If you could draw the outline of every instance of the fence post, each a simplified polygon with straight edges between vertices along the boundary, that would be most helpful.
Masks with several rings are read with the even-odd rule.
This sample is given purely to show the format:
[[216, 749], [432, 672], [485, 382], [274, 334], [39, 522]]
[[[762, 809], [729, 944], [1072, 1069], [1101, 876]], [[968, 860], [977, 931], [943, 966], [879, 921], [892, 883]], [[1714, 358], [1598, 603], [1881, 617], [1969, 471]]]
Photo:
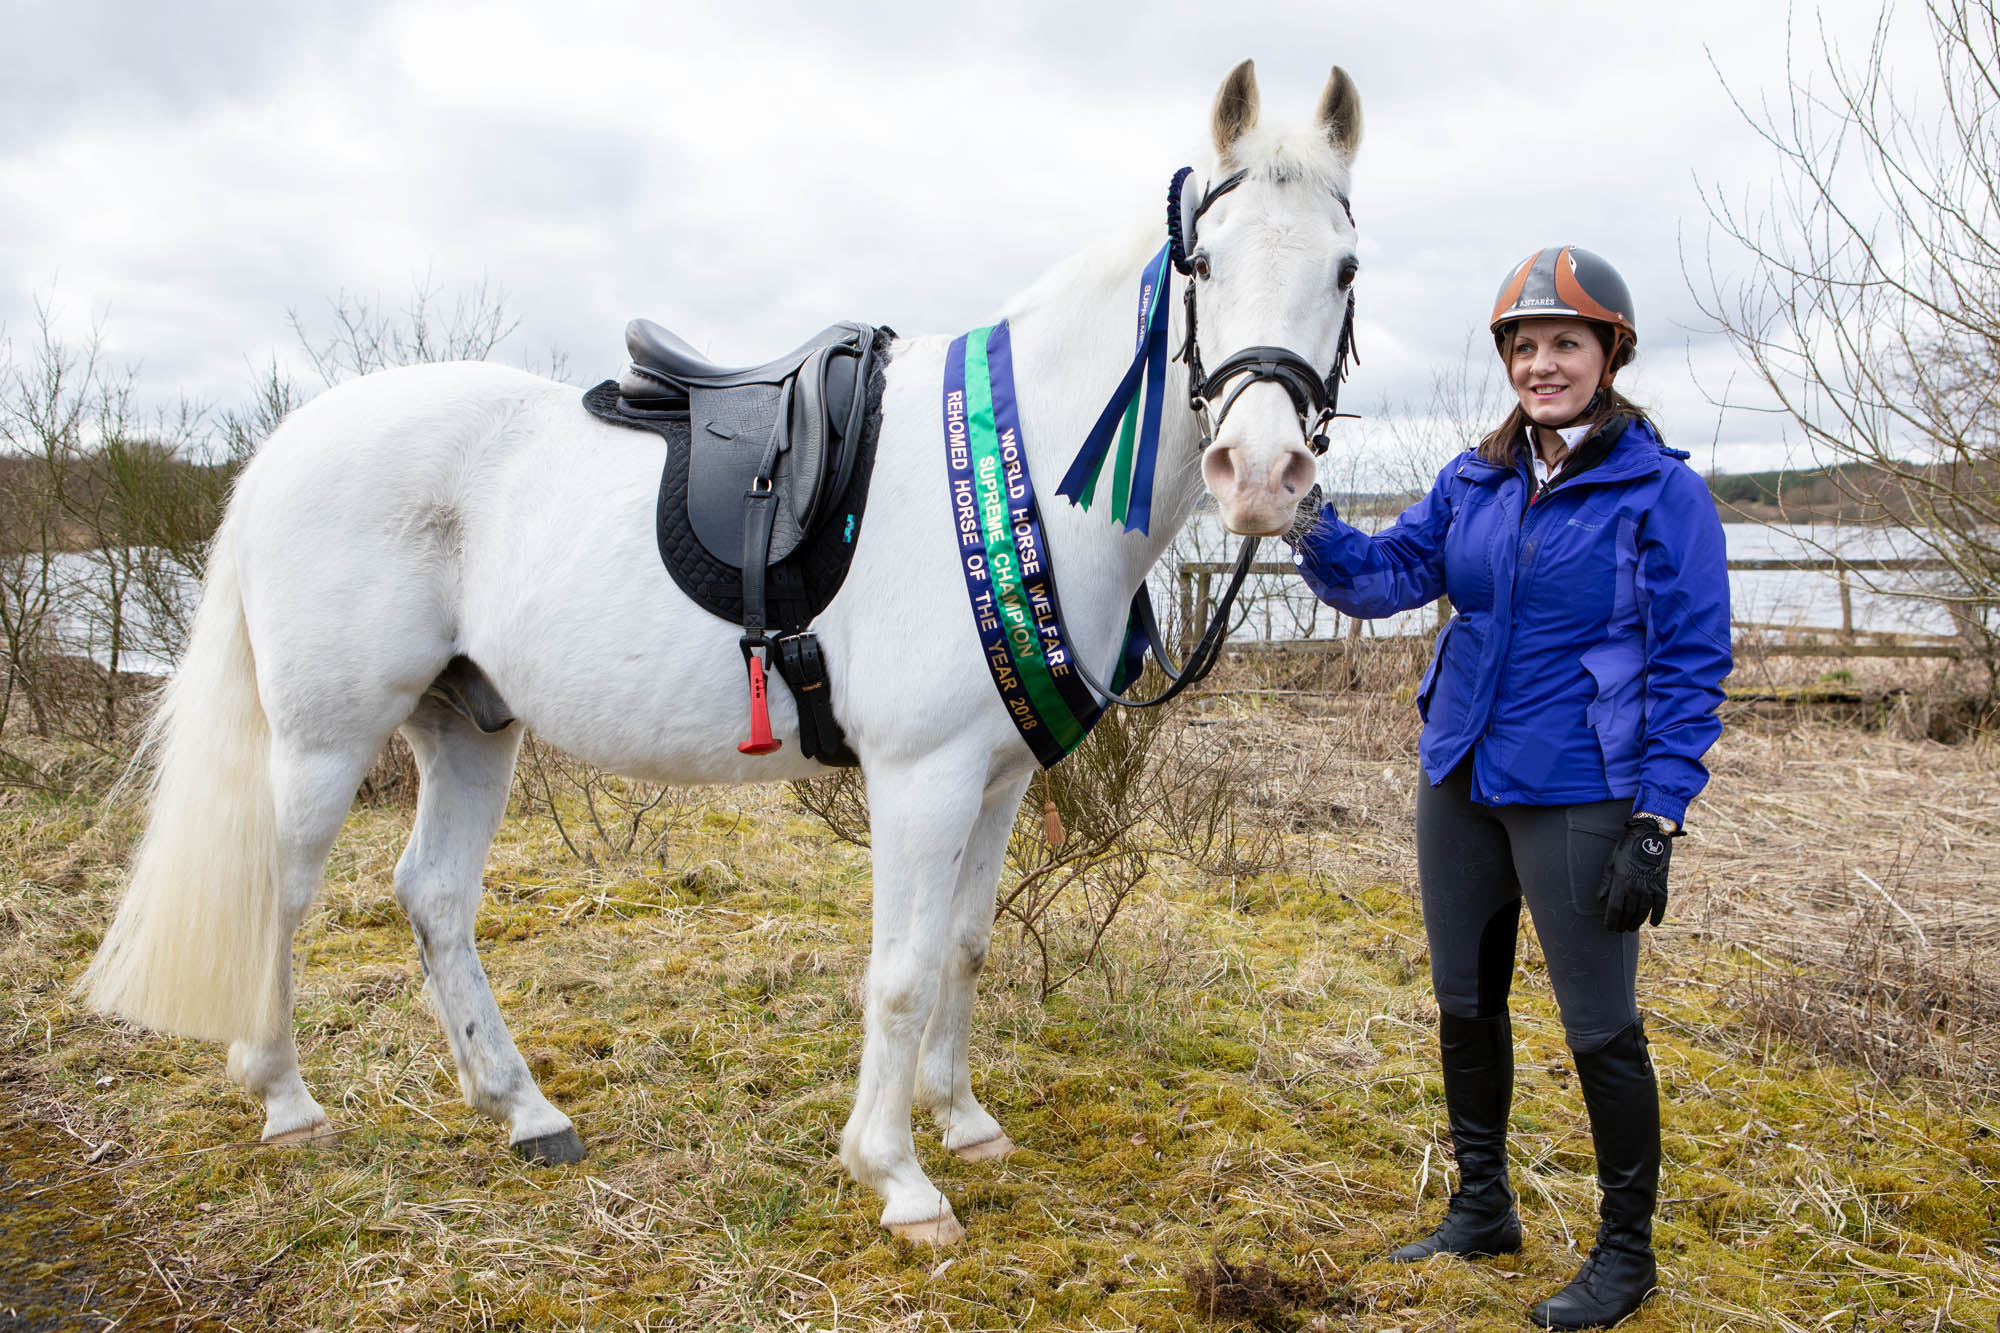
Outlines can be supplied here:
[[1193, 591], [1195, 574], [1188, 566], [1188, 562], [1183, 562], [1177, 572], [1180, 591], [1179, 599], [1180, 643], [1183, 652], [1194, 640], [1194, 636], [1200, 633], [1200, 624], [1194, 617], [1195, 600]]
[[1839, 567], [1837, 572], [1841, 610], [1841, 642], [1851, 644], [1854, 640], [1853, 611], [1849, 569], [1844, 564]]

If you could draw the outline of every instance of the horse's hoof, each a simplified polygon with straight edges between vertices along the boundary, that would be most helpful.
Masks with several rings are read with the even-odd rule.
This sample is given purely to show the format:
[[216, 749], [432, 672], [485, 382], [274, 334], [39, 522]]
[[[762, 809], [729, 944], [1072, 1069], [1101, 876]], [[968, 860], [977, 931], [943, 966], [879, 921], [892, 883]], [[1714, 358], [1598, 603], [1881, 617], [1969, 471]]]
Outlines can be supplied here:
[[964, 1240], [966, 1232], [953, 1213], [947, 1212], [935, 1218], [917, 1222], [886, 1224], [886, 1229], [893, 1235], [906, 1241], [942, 1247], [957, 1245]]
[[966, 1162], [981, 1162], [1001, 1159], [1011, 1154], [1016, 1146], [1004, 1132], [988, 1140], [954, 1149], [955, 1156]]
[[576, 1164], [585, 1158], [586, 1150], [574, 1128], [566, 1128], [560, 1131], [523, 1140], [512, 1144], [513, 1151], [527, 1163], [538, 1166], [559, 1166]]
[[262, 1141], [267, 1147], [288, 1147], [301, 1146], [333, 1137], [335, 1133], [330, 1121], [322, 1119], [305, 1126], [266, 1137]]

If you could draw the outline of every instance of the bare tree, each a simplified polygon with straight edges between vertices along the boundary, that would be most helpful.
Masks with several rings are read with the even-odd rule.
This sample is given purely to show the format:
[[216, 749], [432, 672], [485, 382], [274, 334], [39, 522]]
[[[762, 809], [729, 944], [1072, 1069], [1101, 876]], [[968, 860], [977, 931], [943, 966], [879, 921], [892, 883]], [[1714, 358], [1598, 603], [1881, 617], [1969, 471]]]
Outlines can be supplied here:
[[82, 516], [93, 509], [99, 490], [84, 463], [94, 426], [121, 404], [125, 386], [106, 372], [96, 331], [80, 346], [67, 344], [56, 334], [52, 306], [38, 299], [33, 344], [20, 360], [10, 339], [0, 349], [0, 463], [6, 467], [4, 552], [0, 552], [0, 630], [5, 634], [6, 678], [0, 722], [17, 698], [26, 705], [34, 732], [46, 738], [59, 728], [66, 658], [77, 650], [79, 575], [77, 553], [89, 547]]
[[381, 303], [342, 293], [331, 302], [331, 331], [314, 334], [296, 308], [288, 312], [290, 326], [318, 376], [329, 387], [352, 377], [385, 368], [442, 361], [483, 360], [518, 329], [521, 320], [507, 310], [504, 292], [491, 288], [487, 281], [447, 297], [428, 275], [413, 283], [409, 303], [400, 311], [385, 309]]
[[[186, 636], [212, 536], [236, 473], [285, 417], [312, 396], [273, 360], [257, 375], [247, 403], [217, 414], [188, 401], [142, 409], [136, 371], [109, 365], [97, 327], [79, 338], [63, 338], [51, 298], [37, 298], [34, 328], [18, 345], [0, 329], [0, 735], [13, 718], [44, 738], [59, 734], [96, 745], [118, 740], [136, 675], [155, 672], [179, 658]], [[316, 334], [295, 310], [290, 324], [318, 378], [327, 386], [368, 371], [419, 361], [486, 358], [519, 324], [488, 284], [446, 294], [425, 279], [401, 311], [343, 294], [333, 302], [330, 330]], [[35, 766], [0, 749], [0, 778], [35, 781]], [[552, 350], [547, 367], [560, 371], [562, 355]]]
[[1351, 459], [1348, 484], [1357, 490], [1365, 481], [1375, 489], [1415, 498], [1428, 492], [1444, 465], [1464, 450], [1473, 448], [1498, 425], [1512, 405], [1498, 370], [1498, 361], [1489, 338], [1469, 334], [1459, 359], [1433, 371], [1425, 397], [1384, 403], [1378, 415], [1380, 423], [1364, 434], [1366, 455]]
[[1825, 466], [1844, 515], [1894, 528], [1897, 548], [1937, 560], [1943, 573], [1915, 584], [1858, 573], [1875, 590], [1919, 596], [1946, 609], [1985, 665], [1990, 692], [2000, 678], [2000, 373], [2000, 0], [1927, 0], [1924, 12], [1936, 58], [1916, 79], [1890, 66], [1891, 12], [1882, 10], [1863, 53], [1852, 57], [1821, 27], [1810, 69], [1789, 68], [1784, 100], [1778, 106], [1736, 104], [1777, 160], [1770, 195], [1736, 204], [1709, 190], [1708, 209], [1725, 245], [1749, 257], [1750, 277], [1720, 277], [1714, 255], [1707, 258], [1703, 302], [1770, 394], [1814, 461]]
[[[0, 464], [7, 476], [0, 534], [0, 632], [4, 632], [6, 683], [0, 694], [0, 725], [17, 696], [27, 705], [33, 729], [45, 737], [57, 729], [106, 738], [116, 734], [133, 658], [170, 660], [184, 638], [202, 549], [220, 508], [224, 482], [218, 471], [186, 456], [205, 435], [204, 412], [188, 403], [142, 415], [134, 410], [135, 375], [106, 365], [97, 330], [75, 343], [58, 336], [51, 304], [38, 301], [34, 343], [18, 361], [11, 341], [0, 358]], [[90, 719], [71, 715], [80, 695], [93, 696]]]

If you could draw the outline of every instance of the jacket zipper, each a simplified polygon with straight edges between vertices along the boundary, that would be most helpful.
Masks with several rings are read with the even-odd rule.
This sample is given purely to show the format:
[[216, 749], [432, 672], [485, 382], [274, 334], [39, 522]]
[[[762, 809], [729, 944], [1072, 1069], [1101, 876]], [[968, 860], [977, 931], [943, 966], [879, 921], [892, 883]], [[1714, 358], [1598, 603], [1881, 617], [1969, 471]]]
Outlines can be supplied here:
[[[1519, 603], [1524, 597], [1538, 545], [1530, 546], [1528, 524], [1535, 520], [1539, 501], [1558, 488], [1562, 481], [1559, 477], [1537, 492], [1530, 471], [1515, 473], [1522, 477], [1528, 496], [1516, 534], [1514, 567], [1510, 583], [1508, 613], [1505, 626], [1506, 641], [1501, 647], [1500, 660], [1504, 665], [1510, 652], [1513, 624]], [[1489, 733], [1508, 674], [1504, 669], [1498, 674], [1481, 739]], [[1571, 486], [1588, 484], [1599, 469], [1593, 468], [1571, 480]], [[1625, 479], [1611, 478], [1612, 483]]]
[[[1527, 548], [1527, 524], [1533, 520], [1536, 502], [1558, 487], [1555, 482], [1538, 491], [1533, 480], [1532, 465], [1524, 461], [1514, 474], [1522, 479], [1526, 496], [1516, 534], [1514, 567], [1508, 590], [1508, 613], [1503, 623], [1496, 620], [1496, 627], [1505, 634], [1505, 641], [1499, 645], [1499, 659], [1504, 668], [1497, 674], [1487, 706], [1485, 722], [1467, 754], [1475, 759], [1479, 742], [1489, 736], [1508, 675], [1503, 666], [1510, 654], [1513, 624], [1519, 597], [1526, 590], [1522, 579], [1533, 557]], [[1605, 479], [1594, 476], [1601, 470], [1602, 464], [1574, 478], [1572, 484], [1604, 484]], [[1614, 483], [1632, 479], [1625, 477], [1614, 477], [1609, 480]], [[1479, 786], [1476, 765], [1473, 780], [1475, 788]]]

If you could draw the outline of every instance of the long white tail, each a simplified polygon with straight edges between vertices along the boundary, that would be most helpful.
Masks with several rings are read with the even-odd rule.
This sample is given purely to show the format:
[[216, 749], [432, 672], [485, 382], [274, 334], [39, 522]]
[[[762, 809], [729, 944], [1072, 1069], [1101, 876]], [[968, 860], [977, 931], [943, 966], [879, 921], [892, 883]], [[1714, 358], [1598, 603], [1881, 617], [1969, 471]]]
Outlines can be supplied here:
[[148, 728], [141, 756], [150, 763], [150, 816], [125, 897], [83, 981], [90, 1005], [101, 1012], [161, 1031], [221, 1041], [266, 1037], [289, 1018], [280, 1011], [288, 946], [276, 936], [281, 923], [279, 841], [269, 771], [270, 731], [258, 693], [230, 524], [225, 521], [216, 537], [186, 654]]

